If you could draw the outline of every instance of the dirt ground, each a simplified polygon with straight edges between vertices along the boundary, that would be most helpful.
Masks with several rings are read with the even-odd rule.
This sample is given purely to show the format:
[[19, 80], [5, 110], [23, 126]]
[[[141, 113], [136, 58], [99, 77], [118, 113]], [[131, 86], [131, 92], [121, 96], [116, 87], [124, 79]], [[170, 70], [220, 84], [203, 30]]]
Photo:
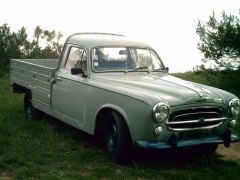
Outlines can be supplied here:
[[225, 146], [221, 144], [221, 145], [218, 146], [216, 153], [220, 155], [222, 159], [227, 160], [236, 161], [240, 161], [240, 142], [236, 143], [232, 143], [229, 148], [225, 148]]
[[10, 180], [13, 179], [9, 176], [8, 175], [8, 174], [4, 172], [0, 174], [0, 180]]

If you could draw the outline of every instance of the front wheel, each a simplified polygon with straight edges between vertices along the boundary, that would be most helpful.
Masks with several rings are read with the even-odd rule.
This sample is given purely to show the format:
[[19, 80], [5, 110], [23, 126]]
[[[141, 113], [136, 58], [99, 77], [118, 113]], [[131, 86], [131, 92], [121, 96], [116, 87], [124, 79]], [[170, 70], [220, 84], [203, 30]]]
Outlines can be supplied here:
[[121, 164], [130, 162], [132, 159], [132, 149], [133, 151], [132, 143], [129, 131], [125, 122], [121, 116], [116, 112], [112, 112], [108, 114], [107, 119], [107, 125], [105, 131], [105, 143], [108, 156], [111, 160], [117, 163]]

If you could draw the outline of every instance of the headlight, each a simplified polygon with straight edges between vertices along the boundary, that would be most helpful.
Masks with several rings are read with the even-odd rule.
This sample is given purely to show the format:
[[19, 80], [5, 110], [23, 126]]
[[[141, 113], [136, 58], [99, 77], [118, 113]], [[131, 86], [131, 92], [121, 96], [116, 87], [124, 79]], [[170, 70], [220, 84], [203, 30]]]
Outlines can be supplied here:
[[233, 116], [239, 116], [240, 114], [240, 100], [236, 98], [233, 98], [230, 102], [229, 104], [230, 110]]
[[160, 103], [156, 104], [153, 108], [153, 115], [154, 119], [158, 122], [162, 122], [162, 121], [166, 120], [169, 115], [169, 109], [166, 104], [162, 103]]

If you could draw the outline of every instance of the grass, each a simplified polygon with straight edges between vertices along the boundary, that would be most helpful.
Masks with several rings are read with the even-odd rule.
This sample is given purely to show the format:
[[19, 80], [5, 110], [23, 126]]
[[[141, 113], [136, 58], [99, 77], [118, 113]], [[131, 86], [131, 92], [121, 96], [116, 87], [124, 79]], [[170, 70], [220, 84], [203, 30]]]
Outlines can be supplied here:
[[[8, 178], [19, 179], [78, 179], [82, 178], [93, 179], [204, 179], [239, 179], [240, 175], [240, 161], [223, 161], [220, 156], [216, 154], [209, 158], [195, 158], [181, 153], [151, 152], [138, 152], [136, 160], [132, 164], [125, 166], [120, 166], [109, 161], [105, 152], [95, 141], [93, 137], [60, 122], [50, 117], [45, 116], [40, 120], [34, 121], [24, 116], [23, 111], [23, 96], [18, 94], [13, 94], [10, 89], [9, 84], [9, 75], [3, 75], [0, 79], [0, 179]], [[183, 76], [187, 78], [192, 77], [187, 74], [179, 74], [176, 76]], [[194, 80], [201, 81], [196, 76]]]

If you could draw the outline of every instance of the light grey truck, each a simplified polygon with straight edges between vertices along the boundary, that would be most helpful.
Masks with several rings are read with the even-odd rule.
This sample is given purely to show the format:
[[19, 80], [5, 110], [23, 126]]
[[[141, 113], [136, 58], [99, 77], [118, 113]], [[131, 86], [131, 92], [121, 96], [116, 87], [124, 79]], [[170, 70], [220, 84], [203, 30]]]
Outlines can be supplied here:
[[234, 94], [212, 87], [182, 80], [168, 74], [168, 69], [163, 63], [159, 56], [150, 45], [132, 40], [122, 35], [98, 33], [77, 33], [68, 37], [64, 45], [60, 60], [56, 59], [12, 59], [10, 70], [11, 85], [14, 93], [24, 93], [24, 111], [29, 116], [36, 117], [40, 111], [48, 114], [68, 124], [97, 137], [102, 137], [105, 143], [107, 153], [110, 159], [118, 163], [126, 162], [132, 160], [132, 153], [136, 148], [151, 149], [172, 149], [187, 148], [205, 153], [213, 153], [221, 142], [228, 148], [231, 142], [238, 141], [239, 137], [233, 132], [240, 112], [240, 101]]

